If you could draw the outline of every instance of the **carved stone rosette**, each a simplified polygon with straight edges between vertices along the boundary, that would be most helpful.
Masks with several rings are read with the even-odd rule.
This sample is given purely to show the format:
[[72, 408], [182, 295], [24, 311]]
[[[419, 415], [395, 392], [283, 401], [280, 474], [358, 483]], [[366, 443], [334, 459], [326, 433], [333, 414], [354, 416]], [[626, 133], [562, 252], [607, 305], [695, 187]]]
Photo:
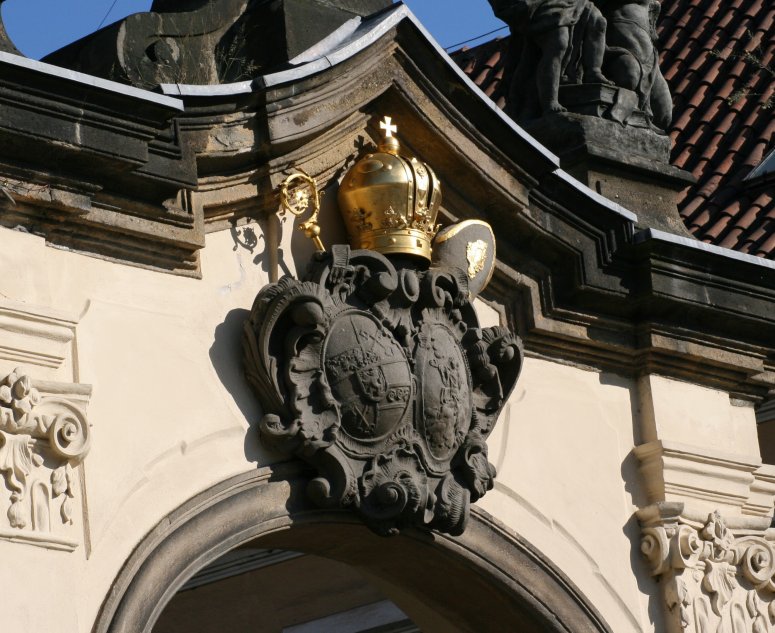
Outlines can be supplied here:
[[246, 373], [265, 411], [259, 430], [265, 446], [303, 458], [319, 472], [307, 487], [310, 497], [322, 507], [350, 507], [357, 510], [371, 528], [386, 536], [408, 526], [423, 526], [454, 534], [464, 531], [470, 504], [492, 487], [496, 469], [488, 462], [486, 440], [518, 376], [523, 358], [519, 340], [504, 328], [480, 328], [470, 298], [467, 271], [454, 267], [433, 267], [426, 271], [391, 261], [379, 253], [337, 245], [328, 253], [318, 253], [305, 282], [286, 277], [259, 292], [245, 328]]
[[695, 526], [678, 521], [669, 521], [664, 525], [644, 527], [640, 549], [651, 565], [653, 575], [659, 577], [667, 616], [667, 632], [672, 633], [775, 633], [775, 537], [770, 530], [760, 535], [734, 535], [718, 512], [710, 513], [705, 525]]
[[66, 526], [72, 526], [74, 517], [74, 499], [79, 486], [74, 469], [89, 451], [90, 436], [89, 425], [83, 410], [77, 403], [60, 394], [43, 395], [30, 378], [17, 368], [0, 382], [0, 472], [4, 478], [8, 495], [6, 516], [0, 520], [0, 537], [72, 550], [77, 544], [77, 539], [67, 536]]

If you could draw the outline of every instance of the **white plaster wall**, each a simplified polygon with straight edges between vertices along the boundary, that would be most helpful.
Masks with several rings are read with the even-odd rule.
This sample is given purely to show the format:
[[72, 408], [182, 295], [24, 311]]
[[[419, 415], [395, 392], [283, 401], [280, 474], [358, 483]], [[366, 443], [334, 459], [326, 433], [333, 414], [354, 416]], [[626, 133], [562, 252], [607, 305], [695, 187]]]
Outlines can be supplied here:
[[[248, 425], [259, 412], [241, 377], [240, 328], [258, 290], [269, 280], [261, 258], [262, 240], [254, 253], [235, 245], [229, 231], [209, 235], [202, 256], [202, 280], [189, 279], [126, 266], [47, 247], [41, 238], [0, 228], [0, 270], [14, 272], [0, 276], [0, 295], [13, 301], [52, 307], [81, 315], [76, 332], [77, 370], [73, 379], [94, 386], [88, 414], [93, 427], [93, 445], [84, 465], [88, 522], [87, 545], [70, 554], [0, 540], [2, 629], [16, 633], [87, 633], [120, 566], [144, 535], [164, 516], [197, 493], [233, 475], [251, 470], [269, 460]], [[518, 386], [489, 445], [499, 472], [496, 488], [480, 504], [528, 540], [559, 566], [598, 608], [615, 632], [652, 630], [635, 573], [646, 576], [630, 540], [638, 535], [632, 516], [638, 483], [630, 454], [633, 444], [632, 383], [617, 377], [528, 358]], [[310, 251], [305, 242], [291, 237], [290, 224], [285, 222], [282, 240], [285, 263], [293, 273], [292, 251], [304, 263]], [[479, 304], [485, 324], [497, 323], [497, 313]]]
[[[263, 241], [253, 253], [235, 245], [229, 231], [209, 235], [202, 256], [202, 280], [190, 279], [131, 267], [48, 247], [40, 237], [0, 228], [0, 297], [32, 306], [50, 306], [82, 316], [76, 329], [77, 375], [69, 379], [94, 386], [88, 416], [93, 428], [91, 451], [84, 462], [90, 552], [83, 546], [71, 554], [0, 540], [1, 630], [22, 633], [90, 631], [95, 615], [121, 565], [140, 540], [160, 519], [187, 499], [218, 482], [267, 462], [247, 421], [257, 419], [258, 408], [241, 379], [240, 329], [258, 290], [269, 281], [261, 256]], [[290, 223], [283, 224], [282, 247], [286, 253], [306, 247], [291, 237]], [[27, 366], [33, 378], [65, 378], [46, 369]], [[1, 372], [11, 371], [13, 363], [0, 363]], [[284, 259], [293, 273], [293, 258]]]
[[480, 501], [480, 505], [517, 531], [564, 571], [597, 608], [615, 632], [652, 631], [643, 594], [635, 574], [646, 577], [646, 571], [632, 545], [639, 542], [639, 529], [633, 517], [641, 485], [631, 451], [634, 444], [633, 407], [634, 382], [614, 375], [584, 370], [539, 359], [527, 358], [519, 381], [505, 412], [489, 441], [490, 455], [498, 470], [495, 489]]
[[643, 376], [639, 382], [641, 397], [643, 441], [667, 440], [685, 445], [716, 452], [733, 453], [752, 460], [759, 460], [760, 452], [753, 406], [732, 406], [728, 393], [698, 385], [694, 385], [660, 376]]

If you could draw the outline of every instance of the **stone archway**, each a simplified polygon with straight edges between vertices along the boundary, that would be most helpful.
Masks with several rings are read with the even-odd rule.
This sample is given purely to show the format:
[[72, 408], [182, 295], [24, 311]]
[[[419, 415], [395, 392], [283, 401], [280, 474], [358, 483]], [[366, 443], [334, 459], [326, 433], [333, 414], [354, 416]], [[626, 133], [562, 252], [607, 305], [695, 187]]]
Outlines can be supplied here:
[[611, 633], [599, 614], [561, 572], [544, 559], [536, 550], [481, 510], [474, 508], [467, 531], [461, 537], [451, 537], [431, 532], [410, 530], [395, 538], [378, 537], [362, 526], [353, 514], [343, 511], [324, 511], [310, 505], [304, 492], [308, 479], [300, 464], [289, 463], [234, 477], [198, 495], [167, 516], [147, 535], [124, 565], [102, 607], [92, 632], [97, 633], [150, 633], [167, 603], [192, 574], [234, 548], [251, 542], [263, 547], [290, 549], [310, 553], [359, 567], [372, 574], [398, 603], [406, 595], [422, 601], [425, 607], [436, 610], [463, 631], [504, 631], [574, 633]]

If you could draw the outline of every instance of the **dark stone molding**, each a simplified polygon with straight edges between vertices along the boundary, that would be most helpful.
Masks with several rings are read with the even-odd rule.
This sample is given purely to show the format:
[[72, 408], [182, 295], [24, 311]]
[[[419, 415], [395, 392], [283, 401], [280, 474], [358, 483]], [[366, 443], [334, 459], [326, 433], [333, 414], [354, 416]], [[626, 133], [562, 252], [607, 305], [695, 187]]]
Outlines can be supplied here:
[[505, 306], [512, 328], [523, 337], [526, 354], [634, 376], [643, 373], [656, 373], [720, 389], [745, 399], [760, 400], [773, 388], [775, 326], [770, 317], [775, 287], [775, 270], [751, 258], [738, 258], [736, 253], [698, 248], [695, 240], [658, 241], [648, 233], [616, 233], [594, 215], [594, 206], [561, 204], [567, 193], [553, 176], [551, 194], [531, 190], [532, 214], [508, 216], [493, 222], [496, 232], [509, 221], [513, 243], [499, 246], [499, 267], [487, 294], [490, 301]]
[[195, 212], [189, 192], [197, 183], [192, 150], [179, 139], [175, 119], [182, 109], [181, 101], [97, 79], [0, 52], [0, 96], [3, 106], [0, 110], [0, 181], [7, 195], [2, 196], [0, 223], [11, 228], [22, 226], [55, 245], [168, 271], [190, 274], [198, 273], [197, 252], [203, 244], [202, 223]]
[[610, 201], [598, 199], [588, 190], [582, 194], [578, 183], [555, 171], [546, 175], [536, 187], [529, 188], [530, 206], [520, 209], [494, 200], [486, 215], [498, 236], [499, 267], [487, 298], [505, 307], [513, 328], [524, 338], [526, 354], [632, 375], [652, 372], [721, 389], [744, 399], [758, 401], [775, 387], [775, 325], [769, 315], [775, 296], [775, 270], [761, 259], [737, 257], [737, 253], [723, 249], [705, 249], [695, 240], [674, 234], [674, 241], [660, 241], [649, 237], [661, 231], [637, 231], [638, 219], [622, 215]]
[[528, 543], [479, 508], [473, 512], [469, 529], [462, 537], [449, 537], [432, 532], [411, 530], [387, 541], [368, 532], [349, 512], [316, 510], [305, 498], [306, 475], [298, 463], [287, 463], [232, 478], [194, 497], [165, 518], [142, 540], [117, 576], [93, 626], [93, 633], [149, 633], [167, 602], [196, 571], [237, 546], [256, 540], [256, 546], [290, 549], [329, 557], [364, 569], [389, 585], [411, 592], [431, 608], [437, 608], [464, 631], [509, 630], [518, 621], [523, 633], [611, 633], [611, 629], [568, 578]]

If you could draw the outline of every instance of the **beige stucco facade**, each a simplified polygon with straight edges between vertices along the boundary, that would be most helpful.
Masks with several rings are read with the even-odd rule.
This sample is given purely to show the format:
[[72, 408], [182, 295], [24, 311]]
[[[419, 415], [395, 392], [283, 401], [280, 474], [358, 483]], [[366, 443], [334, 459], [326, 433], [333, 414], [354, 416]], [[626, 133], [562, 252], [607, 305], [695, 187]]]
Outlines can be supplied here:
[[[0, 66], [19, 80], [0, 121], [14, 143], [0, 148], [0, 437], [0, 630], [23, 633], [149, 633], [169, 602], [180, 613], [198, 601], [217, 614], [224, 600], [259, 601], [248, 585], [216, 584], [247, 572], [235, 566], [194, 586], [186, 584], [233, 552], [282, 552], [263, 567], [261, 582], [271, 586], [273, 569], [290, 584], [304, 569], [332, 575], [387, 613], [398, 606], [426, 633], [509, 631], [568, 633], [774, 633], [775, 532], [772, 528], [775, 466], [763, 463], [754, 408], [772, 393], [775, 377], [772, 309], [775, 266], [653, 227], [564, 172], [557, 158], [508, 118], [460, 72], [405, 7], [396, 5], [369, 18], [350, 20], [283, 70], [229, 85], [161, 84], [162, 95], [1, 53]], [[508, 328], [524, 342], [523, 370], [486, 445], [498, 473], [492, 490], [476, 503], [464, 533], [416, 525], [389, 539], [371, 532], [351, 507], [318, 507], [307, 487], [315, 468], [300, 457], [270, 452], [258, 437], [263, 411], [245, 375], [243, 329], [258, 292], [282, 275], [303, 276], [315, 250], [280, 209], [279, 190], [290, 172], [307, 171], [324, 193], [320, 222], [325, 247], [348, 241], [335, 199], [345, 173], [378, 139], [379, 120], [387, 113], [400, 123], [401, 147], [434, 169], [444, 191], [439, 223], [487, 219], [498, 248], [491, 283], [474, 303], [481, 325]], [[316, 617], [329, 616], [343, 604], [322, 595], [318, 577], [313, 596], [291, 586], [283, 608], [292, 613], [297, 601], [316, 604]], [[212, 587], [174, 603], [177, 591], [206, 586]], [[282, 631], [306, 633], [302, 616]], [[202, 36], [208, 47], [226, 28]]]
[[[90, 425], [91, 447], [77, 471], [73, 525], [63, 525], [52, 501], [51, 540], [43, 533], [36, 542], [15, 539], [6, 517], [10, 497], [2, 495], [0, 539], [5, 630], [22, 632], [90, 632], [99, 609], [123, 563], [146, 534], [191, 497], [235, 475], [271, 465], [278, 458], [263, 451], [252, 428], [260, 412], [242, 377], [240, 359], [241, 324], [256, 292], [269, 281], [264, 259], [236, 246], [229, 230], [211, 233], [202, 252], [202, 279], [171, 276], [49, 247], [41, 237], [1, 228], [0, 268], [19, 272], [0, 278], [3, 316], [7, 323], [0, 342], [0, 368], [4, 376], [19, 366], [44, 390], [43, 381], [54, 381], [79, 401]], [[660, 612], [648, 606], [658, 589], [639, 553], [641, 531], [634, 514], [638, 509], [662, 500], [686, 503], [684, 512], [696, 518], [720, 508], [728, 522], [763, 529], [771, 516], [771, 467], [760, 467], [753, 407], [732, 400], [723, 392], [651, 374], [634, 378], [529, 356], [518, 385], [488, 446], [499, 473], [495, 489], [479, 503], [483, 509], [536, 547], [578, 587], [615, 632], [661, 630]], [[480, 302], [479, 311], [483, 324], [497, 323], [499, 312]], [[285, 222], [281, 233], [286, 252], [290, 252], [291, 222]], [[282, 265], [293, 274], [301, 262], [286, 257]], [[55, 536], [73, 542], [72, 551], [57, 548]]]

